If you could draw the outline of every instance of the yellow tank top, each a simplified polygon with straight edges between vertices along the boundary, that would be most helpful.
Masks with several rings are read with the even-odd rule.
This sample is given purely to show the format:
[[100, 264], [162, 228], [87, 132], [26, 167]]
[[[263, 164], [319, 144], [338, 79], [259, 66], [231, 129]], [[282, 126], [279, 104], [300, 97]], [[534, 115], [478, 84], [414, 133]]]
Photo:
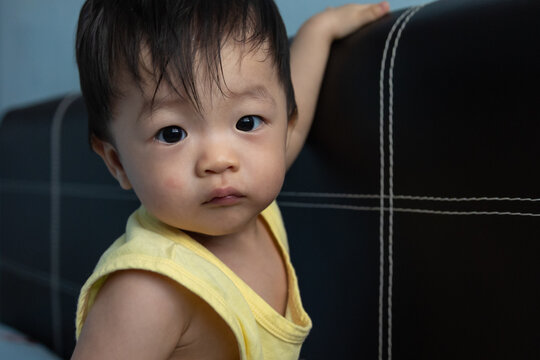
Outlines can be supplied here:
[[254, 359], [279, 360], [298, 359], [301, 347], [311, 328], [311, 320], [303, 308], [300, 297], [296, 276], [290, 260], [287, 239], [278, 205], [274, 202], [260, 214], [267, 224], [280, 250], [287, 270], [288, 282], [288, 304], [285, 318], [278, 313], [229, 268], [208, 250], [203, 246], [183, 232], [160, 222], [147, 213], [144, 207], [140, 207], [129, 217], [126, 228], [126, 233], [116, 240], [102, 256], [93, 273], [83, 287], [79, 296], [76, 320], [76, 335], [78, 339], [87, 315], [101, 287], [109, 275], [118, 270], [137, 269], [155, 272], [173, 279], [206, 301], [224, 320], [229, 326], [237, 339], [241, 359], [250, 360]]

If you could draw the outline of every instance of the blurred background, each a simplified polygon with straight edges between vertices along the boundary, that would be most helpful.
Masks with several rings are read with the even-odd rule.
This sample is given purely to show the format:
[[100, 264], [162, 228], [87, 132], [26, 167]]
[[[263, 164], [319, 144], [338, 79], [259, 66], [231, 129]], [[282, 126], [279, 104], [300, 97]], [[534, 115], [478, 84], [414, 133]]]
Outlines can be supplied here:
[[[78, 75], [75, 60], [74, 49], [75, 30], [79, 11], [85, 0], [0, 0], [0, 122], [7, 109], [30, 104], [59, 96], [71, 91], [79, 91]], [[312, 15], [330, 6], [340, 6], [353, 0], [275, 0], [281, 12], [289, 34], [294, 35], [302, 23]], [[388, 0], [393, 10], [425, 2], [421, 0]], [[357, 1], [360, 3], [369, 1]]]

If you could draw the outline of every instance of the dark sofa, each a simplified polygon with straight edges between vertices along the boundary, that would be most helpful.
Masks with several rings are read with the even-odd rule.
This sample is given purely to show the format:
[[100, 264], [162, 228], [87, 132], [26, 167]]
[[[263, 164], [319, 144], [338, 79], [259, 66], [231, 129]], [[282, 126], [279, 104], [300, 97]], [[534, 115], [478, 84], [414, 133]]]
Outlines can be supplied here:
[[[278, 200], [284, 216], [305, 306], [315, 325], [302, 350], [303, 359], [540, 359], [540, 332], [540, 101], [540, 3], [533, 0], [446, 0], [398, 11], [333, 45], [313, 128], [304, 150], [290, 171]], [[74, 316], [78, 291], [104, 249], [122, 232], [127, 217], [138, 205], [135, 196], [118, 188], [99, 158], [88, 149], [85, 106], [78, 94], [8, 112], [0, 126], [0, 322], [22, 331], [68, 359], [74, 345]]]

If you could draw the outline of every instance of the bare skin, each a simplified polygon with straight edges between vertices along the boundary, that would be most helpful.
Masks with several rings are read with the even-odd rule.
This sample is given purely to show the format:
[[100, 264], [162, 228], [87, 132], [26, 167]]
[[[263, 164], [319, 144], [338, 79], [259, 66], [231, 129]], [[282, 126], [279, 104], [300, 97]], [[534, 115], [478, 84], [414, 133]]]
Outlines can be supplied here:
[[113, 273], [105, 283], [87, 319], [73, 355], [75, 359], [238, 359], [238, 346], [232, 332], [221, 318], [202, 300], [178, 284], [162, 276], [143, 271], [132, 270]]
[[[180, 285], [162, 276], [142, 271], [130, 270], [114, 273], [107, 279], [87, 317], [72, 359], [218, 359], [239, 359], [238, 344], [231, 330], [207, 303]], [[388, 3], [373, 5], [347, 5], [326, 10], [307, 21], [299, 31], [291, 49], [291, 71], [299, 111], [297, 117], [282, 125], [283, 121], [272, 124], [273, 142], [283, 145], [283, 154], [266, 154], [261, 149], [261, 156], [274, 156], [272, 163], [283, 162], [283, 172], [290, 166], [300, 151], [310, 128], [320, 87], [332, 41], [345, 36], [388, 12]], [[281, 253], [263, 221], [257, 216], [241, 220], [224, 211], [228, 223], [216, 227], [215, 233], [204, 235], [186, 228], [193, 223], [180, 224], [176, 227], [184, 229], [232, 270], [278, 313], [284, 316], [287, 303], [287, 275]], [[92, 147], [104, 160], [110, 171], [123, 188], [140, 187], [144, 189], [144, 185], [132, 185], [141, 181], [136, 162], [131, 165], [121, 151], [111, 144], [95, 139]], [[217, 175], [224, 179], [238, 171], [235, 155], [209, 149], [205, 154], [204, 162], [198, 161], [196, 165], [200, 176]], [[273, 80], [265, 82], [270, 84], [269, 91], [276, 109], [264, 110], [279, 117], [286, 109], [283, 91], [272, 88]], [[210, 224], [216, 223], [208, 211], [194, 221], [206, 221]], [[205, 124], [221, 126], [209, 111]], [[121, 121], [116, 121], [117, 133], [123, 134], [131, 127], [121, 128]], [[142, 134], [128, 134], [127, 139], [144, 138]], [[229, 105], [224, 104], [224, 108], [215, 111], [222, 115]], [[169, 170], [155, 168], [155, 173], [163, 173]], [[142, 162], [147, 151], [136, 158]], [[230, 224], [230, 228], [220, 234], [221, 229]], [[222, 154], [213, 160], [210, 155]], [[150, 190], [148, 199], [154, 198]], [[244, 73], [239, 73], [239, 78], [243, 79]], [[138, 150], [130, 149], [125, 154]], [[274, 171], [282, 171], [280, 166]], [[219, 99], [213, 99], [219, 105]]]

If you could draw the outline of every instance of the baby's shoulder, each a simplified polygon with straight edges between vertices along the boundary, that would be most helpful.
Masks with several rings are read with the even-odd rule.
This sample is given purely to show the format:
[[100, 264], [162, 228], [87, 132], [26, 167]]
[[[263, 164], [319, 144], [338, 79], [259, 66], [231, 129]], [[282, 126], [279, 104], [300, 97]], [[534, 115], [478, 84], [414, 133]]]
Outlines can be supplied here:
[[165, 276], [147, 271], [135, 270], [121, 270], [110, 275], [100, 291], [87, 319], [79, 340], [79, 344], [86, 344], [95, 349], [102, 349], [106, 353], [122, 351], [118, 357], [134, 359], [157, 358], [186, 359], [196, 358], [205, 359], [219, 359], [219, 353], [213, 353], [212, 346], [224, 353], [236, 351], [232, 356], [238, 355], [235, 337], [225, 323], [206, 302], [181, 285]]
[[180, 287], [165, 277], [145, 271], [130, 270], [116, 272], [110, 275], [98, 294], [94, 304], [89, 312], [77, 344], [74, 356], [80, 353], [83, 358], [90, 352], [94, 352], [91, 358], [110, 358], [112, 353], [118, 358], [140, 359], [149, 358], [167, 358], [177, 346], [190, 319], [191, 314], [189, 304]]

